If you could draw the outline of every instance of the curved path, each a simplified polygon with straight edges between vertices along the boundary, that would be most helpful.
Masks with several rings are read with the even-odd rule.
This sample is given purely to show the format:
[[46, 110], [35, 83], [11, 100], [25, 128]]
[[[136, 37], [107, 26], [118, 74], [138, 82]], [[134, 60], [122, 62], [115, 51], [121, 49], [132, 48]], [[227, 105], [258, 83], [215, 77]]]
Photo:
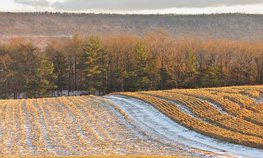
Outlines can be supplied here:
[[109, 96], [104, 97], [112, 102], [126, 113], [134, 123], [134, 125], [148, 133], [154, 138], [163, 141], [164, 143], [168, 143], [178, 145], [184, 145], [190, 147], [194, 149], [198, 149], [214, 153], [218, 156], [229, 157], [252, 157], [259, 158], [263, 156], [263, 150], [252, 148], [242, 146], [228, 143], [218, 140], [207, 137], [200, 134], [196, 132], [189, 130], [173, 121], [164, 115], [152, 106], [140, 100], [123, 96], [115, 95], [109, 95]]

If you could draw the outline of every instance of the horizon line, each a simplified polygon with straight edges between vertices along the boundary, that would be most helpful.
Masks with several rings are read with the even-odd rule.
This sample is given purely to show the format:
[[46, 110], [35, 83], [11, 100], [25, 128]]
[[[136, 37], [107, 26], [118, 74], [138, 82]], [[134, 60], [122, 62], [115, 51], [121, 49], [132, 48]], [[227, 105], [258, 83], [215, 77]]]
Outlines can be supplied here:
[[197, 14], [189, 13], [190, 14], [186, 13], [123, 13], [99, 12], [85, 12], [61, 11], [0, 11], [0, 14], [7, 13], [24, 14], [36, 13], [41, 14], [74, 14], [79, 15], [83, 14], [90, 15], [171, 15], [169, 16], [174, 15], [263, 15], [263, 13], [255, 13], [235, 12], [217, 13], [195, 13]]

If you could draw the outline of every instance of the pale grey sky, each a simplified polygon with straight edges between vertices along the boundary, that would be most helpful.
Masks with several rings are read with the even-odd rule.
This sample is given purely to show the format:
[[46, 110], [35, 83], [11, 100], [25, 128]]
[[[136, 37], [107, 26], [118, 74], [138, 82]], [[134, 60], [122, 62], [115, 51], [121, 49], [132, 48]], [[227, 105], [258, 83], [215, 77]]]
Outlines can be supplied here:
[[0, 0], [0, 11], [57, 11], [80, 12], [110, 13], [167, 13], [190, 14], [213, 13], [256, 13], [263, 14], [263, 0]]

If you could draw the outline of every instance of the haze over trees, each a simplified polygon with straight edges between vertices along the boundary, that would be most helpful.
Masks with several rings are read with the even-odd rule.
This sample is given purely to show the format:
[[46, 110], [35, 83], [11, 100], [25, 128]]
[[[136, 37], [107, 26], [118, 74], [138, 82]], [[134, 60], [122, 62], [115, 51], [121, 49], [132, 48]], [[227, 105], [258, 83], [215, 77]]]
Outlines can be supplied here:
[[59, 13], [0, 13], [0, 38], [4, 38], [16, 36], [37, 37], [34, 41], [39, 40], [40, 37], [69, 37], [74, 34], [102, 36], [109, 35], [142, 35], [157, 28], [164, 28], [170, 34], [175, 37], [188, 36], [196, 36], [204, 38], [220, 38], [236, 40], [263, 40], [263, 15], [232, 14], [199, 15], [131, 15], [97, 14], [81, 14]]
[[63, 90], [72, 91], [85, 91], [91, 94], [102, 94], [119, 91], [131, 91], [182, 88], [212, 87], [216, 86], [243, 85], [261, 84], [263, 81], [263, 42], [250, 42], [230, 40], [192, 38], [175, 38], [164, 30], [158, 30], [141, 36], [91, 36], [83, 37], [76, 35], [74, 37], [64, 40], [51, 40], [45, 49], [40, 49], [31, 43], [24, 42], [21, 40], [14, 40], [8, 44], [2, 44], [0, 47], [0, 72], [1, 70], [0, 90], [1, 98], [16, 97], [23, 92], [27, 98], [61, 95]]

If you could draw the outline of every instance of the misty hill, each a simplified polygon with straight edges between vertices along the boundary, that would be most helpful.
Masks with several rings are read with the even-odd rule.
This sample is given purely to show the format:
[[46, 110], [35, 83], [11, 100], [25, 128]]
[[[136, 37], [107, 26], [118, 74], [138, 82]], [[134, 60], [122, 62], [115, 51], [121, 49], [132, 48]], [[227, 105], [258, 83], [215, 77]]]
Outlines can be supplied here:
[[263, 40], [263, 15], [230, 14], [200, 15], [118, 15], [96, 14], [91, 14], [49, 13], [0, 13], [0, 38], [7, 38], [15, 36], [38, 37], [67, 37], [74, 34], [89, 35], [118, 35], [127, 34], [140, 35], [160, 28], [164, 28], [172, 35], [176, 37], [187, 36], [200, 36], [206, 38], [222, 38], [242, 40]]

